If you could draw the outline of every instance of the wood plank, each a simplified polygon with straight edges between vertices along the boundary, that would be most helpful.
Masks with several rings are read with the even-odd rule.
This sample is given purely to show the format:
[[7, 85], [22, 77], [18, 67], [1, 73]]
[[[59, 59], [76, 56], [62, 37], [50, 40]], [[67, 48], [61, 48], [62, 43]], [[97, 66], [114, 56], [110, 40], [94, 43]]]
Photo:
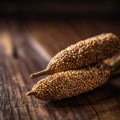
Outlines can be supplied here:
[[74, 97], [54, 102], [47, 102], [36, 99], [33, 97], [25, 97], [26, 92], [31, 89], [31, 87], [35, 84], [38, 79], [34, 81], [30, 81], [29, 77], [29, 73], [44, 69], [51, 58], [55, 54], [60, 50], [63, 49], [69, 45], [87, 37], [94, 35], [101, 32], [106, 32], [110, 30], [115, 33], [119, 35], [119, 22], [96, 21], [52, 21], [46, 22], [48, 21], [32, 22], [10, 21], [0, 21], [1, 28], [0, 29], [0, 57], [1, 55], [0, 64], [0, 108], [1, 106], [0, 113], [0, 119], [3, 120], [15, 119], [16, 120], [22, 120], [26, 119], [31, 120], [37, 120], [41, 119], [50, 120], [61, 120], [65, 119], [76, 120], [81, 120], [79, 119], [87, 120], [91, 119], [96, 120], [107, 120], [105, 119], [114, 120], [120, 118], [120, 90], [119, 92], [120, 84], [120, 77], [118, 76], [113, 78], [105, 85], [90, 92]]
[[[32, 22], [28, 23], [28, 27], [27, 28], [28, 32], [30, 32], [37, 41], [44, 46], [48, 53], [53, 56], [54, 55], [62, 49], [63, 49], [67, 46], [73, 43], [74, 43], [80, 39], [76, 34], [76, 36], [72, 35], [75, 34], [73, 30], [64, 22], [49, 22], [31, 23]], [[50, 46], [52, 47], [49, 47]]]

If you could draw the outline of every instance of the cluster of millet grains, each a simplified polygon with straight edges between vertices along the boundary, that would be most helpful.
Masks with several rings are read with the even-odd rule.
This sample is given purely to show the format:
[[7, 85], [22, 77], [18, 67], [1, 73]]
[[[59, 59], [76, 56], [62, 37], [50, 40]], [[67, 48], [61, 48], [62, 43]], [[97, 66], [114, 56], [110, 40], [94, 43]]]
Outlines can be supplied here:
[[38, 77], [42, 75], [49, 74], [49, 76], [41, 80], [36, 84], [33, 87], [31, 91], [26, 94], [29, 95], [34, 95], [35, 97], [40, 99], [49, 101], [50, 100], [59, 100], [61, 99], [70, 97], [75, 96], [93, 89], [105, 83], [108, 79], [111, 73], [111, 68], [107, 65], [103, 63], [103, 60], [113, 57], [115, 54], [119, 52], [120, 48], [120, 41], [117, 36], [111, 33], [106, 33], [95, 36], [79, 42], [68, 47], [64, 50], [61, 51], [52, 58], [47, 67], [45, 70], [35, 73], [31, 74], [29, 77], [34, 78]]

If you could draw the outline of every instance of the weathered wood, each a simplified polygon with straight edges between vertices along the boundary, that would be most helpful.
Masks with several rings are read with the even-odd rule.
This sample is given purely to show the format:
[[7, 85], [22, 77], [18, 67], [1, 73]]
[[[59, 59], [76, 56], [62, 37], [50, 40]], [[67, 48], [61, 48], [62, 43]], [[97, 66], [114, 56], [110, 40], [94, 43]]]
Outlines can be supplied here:
[[81, 120], [79, 119], [88, 120], [92, 119], [95, 120], [107, 120], [105, 119], [114, 120], [118, 120], [120, 117], [120, 79], [119, 74], [117, 77], [113, 77], [107, 84], [90, 92], [74, 97], [54, 102], [47, 102], [36, 99], [32, 97], [25, 97], [26, 93], [33, 85], [37, 80], [43, 77], [37, 79], [33, 81], [29, 79], [29, 74], [36, 71], [41, 70], [46, 66], [52, 56], [58, 52], [59, 50], [63, 49], [69, 45], [83, 39], [99, 33], [106, 32], [110, 31], [120, 35], [119, 30], [119, 25], [120, 25], [119, 21], [99, 21], [95, 20], [87, 21], [80, 21], [64, 21], [36, 22], [32, 21], [28, 22], [12, 21], [0, 21], [0, 82], [0, 120], [38, 120], [42, 119], [47, 120], [61, 120], [65, 119], [74, 120]]

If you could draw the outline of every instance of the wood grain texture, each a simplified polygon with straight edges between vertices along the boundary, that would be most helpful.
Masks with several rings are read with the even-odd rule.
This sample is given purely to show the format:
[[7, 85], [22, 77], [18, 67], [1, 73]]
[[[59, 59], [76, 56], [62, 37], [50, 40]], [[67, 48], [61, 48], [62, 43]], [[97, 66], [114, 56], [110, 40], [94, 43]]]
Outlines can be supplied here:
[[11, 21], [5, 20], [7, 21], [0, 21], [0, 82], [0, 120], [92, 120], [118, 120], [120, 117], [120, 77], [119, 75], [115, 77], [111, 78], [109, 82], [103, 86], [92, 91], [75, 97], [54, 102], [47, 102], [36, 99], [33, 97], [26, 97], [26, 92], [31, 89], [32, 86], [36, 83], [38, 79], [33, 81], [29, 79], [29, 73], [44, 69], [51, 58], [53, 56], [62, 49], [66, 48], [67, 46], [80, 40], [100, 33], [107, 32], [112, 32], [120, 36], [119, 29], [120, 31], [120, 22], [116, 20], [112, 21], [102, 20], [87, 20], [65, 21], [28, 21], [24, 22], [20, 21], [15, 21], [11, 20]]

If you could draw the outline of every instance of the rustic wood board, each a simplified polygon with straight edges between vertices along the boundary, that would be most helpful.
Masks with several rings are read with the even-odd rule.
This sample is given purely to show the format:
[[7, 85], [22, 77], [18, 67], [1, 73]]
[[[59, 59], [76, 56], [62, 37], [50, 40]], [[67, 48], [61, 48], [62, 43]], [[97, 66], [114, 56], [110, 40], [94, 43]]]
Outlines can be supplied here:
[[34, 97], [25, 97], [27, 91], [30, 90], [32, 86], [36, 83], [38, 79], [34, 80], [33, 81], [29, 79], [29, 73], [44, 69], [51, 58], [54, 55], [59, 51], [67, 46], [80, 40], [103, 32], [113, 32], [120, 36], [120, 22], [116, 20], [112, 21], [102, 20], [91, 20], [61, 21], [28, 21], [24, 22], [20, 21], [7, 20], [5, 21], [0, 21], [0, 120], [92, 120], [116, 120], [120, 119], [120, 77], [119, 75], [113, 78], [111, 78], [107, 84], [90, 92], [74, 97], [67, 99], [62, 100], [55, 102], [47, 102], [35, 99]]

